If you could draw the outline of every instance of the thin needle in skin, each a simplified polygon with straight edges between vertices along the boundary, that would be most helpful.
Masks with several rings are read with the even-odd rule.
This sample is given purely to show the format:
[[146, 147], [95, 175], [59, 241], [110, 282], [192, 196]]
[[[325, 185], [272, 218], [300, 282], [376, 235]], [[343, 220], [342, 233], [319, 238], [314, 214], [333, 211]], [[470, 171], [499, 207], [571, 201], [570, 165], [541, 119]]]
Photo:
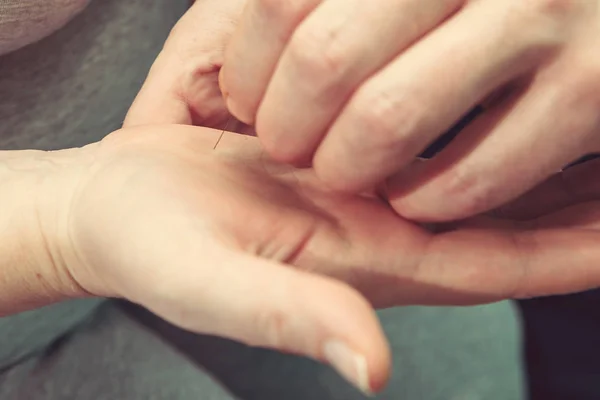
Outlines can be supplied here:
[[220, 142], [225, 133], [228, 129], [231, 123], [232, 119], [231, 117], [227, 122], [218, 139], [213, 148], [213, 150], [215, 150]]

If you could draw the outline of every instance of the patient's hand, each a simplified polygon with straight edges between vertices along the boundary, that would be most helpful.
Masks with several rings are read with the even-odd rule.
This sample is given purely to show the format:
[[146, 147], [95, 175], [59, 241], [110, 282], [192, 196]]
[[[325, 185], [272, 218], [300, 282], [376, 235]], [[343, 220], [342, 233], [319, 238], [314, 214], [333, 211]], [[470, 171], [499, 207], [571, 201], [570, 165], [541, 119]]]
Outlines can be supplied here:
[[496, 222], [474, 221], [477, 225], [435, 235], [397, 216], [384, 201], [372, 193], [351, 196], [333, 193], [316, 178], [312, 170], [301, 170], [275, 163], [266, 156], [255, 138], [203, 128], [153, 125], [119, 131], [83, 150], [94, 162], [81, 166], [80, 171], [67, 170], [58, 183], [77, 176], [77, 181], [63, 187], [76, 188], [60, 198], [69, 200], [39, 215], [62, 216], [64, 224], [41, 223], [51, 228], [45, 235], [50, 253], [65, 265], [76, 286], [96, 296], [122, 297], [143, 305], [174, 323], [189, 330], [234, 338], [248, 343], [295, 352], [333, 363], [347, 377], [364, 390], [378, 390], [385, 383], [389, 370], [389, 350], [372, 308], [406, 304], [475, 304], [518, 296], [580, 290], [600, 283], [600, 276], [594, 270], [599, 253], [593, 225], [558, 231], [535, 231], [507, 230]]

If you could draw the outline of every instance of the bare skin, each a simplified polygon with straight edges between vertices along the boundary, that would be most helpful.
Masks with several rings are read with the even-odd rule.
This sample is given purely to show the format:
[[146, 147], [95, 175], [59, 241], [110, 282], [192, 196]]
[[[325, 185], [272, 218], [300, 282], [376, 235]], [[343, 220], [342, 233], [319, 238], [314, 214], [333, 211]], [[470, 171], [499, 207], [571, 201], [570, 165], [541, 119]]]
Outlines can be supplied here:
[[[36, 242], [28, 236], [7, 247], [11, 257], [24, 247], [33, 246], [44, 263], [29, 263], [29, 269], [15, 270], [5, 282], [20, 296], [18, 304], [3, 299], [4, 312], [84, 295], [123, 297], [139, 303], [184, 328], [307, 355], [334, 364], [342, 374], [364, 391], [380, 390], [389, 374], [389, 350], [371, 308], [407, 304], [475, 304], [511, 298], [578, 291], [599, 286], [595, 201], [600, 192], [592, 177], [596, 166], [581, 167], [554, 178], [512, 204], [484, 217], [477, 217], [434, 234], [398, 216], [390, 206], [409, 216], [405, 186], [437, 171], [442, 158], [420, 165], [421, 172], [413, 171], [389, 179], [384, 192], [360, 191], [361, 196], [333, 192], [345, 183], [323, 178], [321, 170], [301, 170], [272, 161], [269, 148], [264, 152], [256, 139], [227, 133], [219, 140], [220, 132], [201, 128], [159, 125], [173, 123], [252, 131], [232, 118], [218, 86], [218, 74], [226, 59], [225, 50], [240, 21], [246, 0], [204, 0], [196, 3], [177, 25], [129, 113], [124, 130], [112, 134], [101, 144], [63, 154], [74, 167], [52, 176], [47, 186], [77, 182], [77, 201], [63, 200], [62, 214], [51, 207], [44, 213], [70, 221], [61, 234], [35, 231], [31, 222], [22, 225], [46, 240]], [[450, 197], [433, 195], [428, 206], [439, 199], [457, 215]], [[51, 243], [53, 258], [33, 243]], [[350, 350], [340, 362], [339, 342]], [[41, 285], [30, 285], [41, 267]], [[485, 129], [485, 118], [468, 129]], [[564, 179], [576, 188], [565, 193]], [[42, 198], [55, 199], [48, 188]], [[352, 166], [341, 174], [356, 175]], [[421, 218], [442, 221], [447, 217]]]
[[[564, 192], [564, 178], [555, 178], [493, 217], [480, 217], [436, 235], [398, 216], [383, 199], [370, 193], [350, 196], [331, 191], [311, 170], [299, 170], [271, 161], [255, 138], [208, 129], [173, 125], [132, 128], [111, 134], [103, 141], [85, 148], [48, 153], [33, 152], [36, 157], [26, 163], [26, 171], [13, 165], [24, 153], [8, 152], [3, 157], [3, 180], [12, 182], [2, 208], [13, 209], [12, 218], [0, 218], [0, 228], [13, 240], [2, 242], [0, 260], [4, 260], [0, 294], [1, 315], [66, 299], [87, 296], [122, 297], [141, 304], [184, 329], [234, 338], [249, 343], [306, 355], [332, 364], [363, 391], [376, 391], [384, 385], [389, 373], [389, 350], [372, 308], [406, 304], [477, 304], [509, 298], [571, 292], [597, 287], [600, 281], [597, 221], [599, 188], [596, 182], [597, 165], [592, 164], [569, 171], [565, 177], [578, 192]], [[547, 199], [540, 207], [538, 199]]]
[[[248, 0], [226, 54], [221, 80], [230, 111], [243, 122], [254, 124], [269, 154], [281, 162], [312, 164], [320, 178], [339, 191], [360, 192], [389, 179], [394, 191], [391, 200], [396, 211], [408, 218], [421, 221], [452, 221], [485, 212], [515, 198], [584, 154], [600, 151], [600, 2], [596, 0], [397, 0], [375, 1], [349, 0]], [[473, 107], [484, 101], [489, 110], [433, 161], [417, 174], [410, 172], [394, 177], [412, 163], [417, 155]]]

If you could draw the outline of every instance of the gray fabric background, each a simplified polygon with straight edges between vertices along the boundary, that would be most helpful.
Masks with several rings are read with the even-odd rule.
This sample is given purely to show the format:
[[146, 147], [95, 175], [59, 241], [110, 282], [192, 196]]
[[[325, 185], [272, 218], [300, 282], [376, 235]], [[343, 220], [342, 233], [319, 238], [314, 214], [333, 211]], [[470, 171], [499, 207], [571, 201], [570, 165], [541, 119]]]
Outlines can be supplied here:
[[[0, 378], [0, 399], [18, 399], [73, 400], [77, 399], [126, 400], [228, 400], [233, 398], [248, 400], [367, 400], [365, 396], [354, 389], [328, 368], [305, 359], [249, 347], [223, 339], [184, 332], [135, 307], [105, 303], [91, 320], [44, 352], [12, 368]], [[522, 400], [522, 385], [519, 363], [519, 335], [514, 312], [507, 302], [489, 306], [466, 308], [431, 308], [414, 307], [390, 309], [379, 313], [394, 354], [394, 373], [388, 389], [376, 398], [391, 400]]]
[[[80, 146], [96, 141], [121, 126], [127, 110], [142, 83], [151, 64], [161, 48], [172, 26], [188, 7], [189, 0], [94, 0], [86, 10], [63, 29], [37, 43], [0, 57], [0, 149], [56, 149]], [[85, 317], [98, 304], [92, 300], [53, 306], [16, 317], [0, 318], [0, 368], [15, 361], [32, 350], [38, 348]]]

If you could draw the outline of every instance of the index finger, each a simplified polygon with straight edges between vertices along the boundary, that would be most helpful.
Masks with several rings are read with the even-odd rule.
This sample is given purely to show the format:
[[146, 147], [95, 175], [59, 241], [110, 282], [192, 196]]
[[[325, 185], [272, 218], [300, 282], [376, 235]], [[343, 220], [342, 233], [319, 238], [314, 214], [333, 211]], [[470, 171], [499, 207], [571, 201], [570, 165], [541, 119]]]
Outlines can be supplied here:
[[403, 292], [397, 300], [401, 302], [424, 304], [475, 304], [493, 302], [505, 299], [525, 298], [569, 293], [587, 290], [600, 285], [600, 248], [597, 244], [600, 239], [600, 233], [591, 230], [555, 229], [531, 231], [472, 229], [462, 229], [433, 237], [415, 272], [413, 290]]

